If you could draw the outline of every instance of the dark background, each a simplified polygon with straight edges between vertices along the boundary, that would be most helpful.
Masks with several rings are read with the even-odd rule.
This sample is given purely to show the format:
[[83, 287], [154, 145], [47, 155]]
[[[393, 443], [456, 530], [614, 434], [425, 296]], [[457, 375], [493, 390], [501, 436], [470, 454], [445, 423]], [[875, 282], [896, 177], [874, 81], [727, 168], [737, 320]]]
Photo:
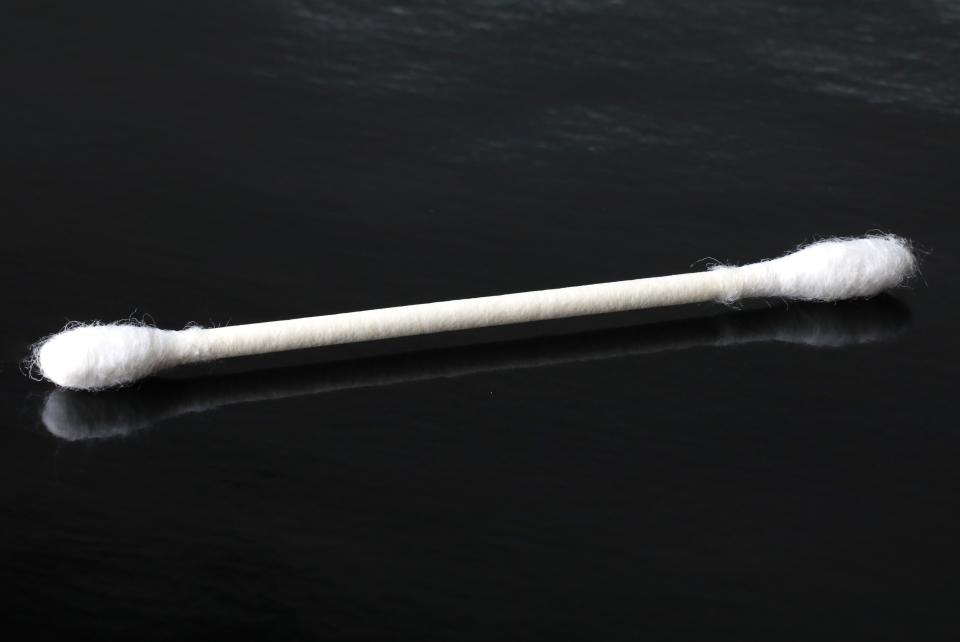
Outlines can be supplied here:
[[[257, 0], [195, 2], [6, 0], [0, 8], [0, 292], [5, 308], [0, 339], [0, 622], [31, 637], [97, 632], [101, 638], [176, 639], [230, 632], [282, 639], [565, 639], [882, 640], [957, 639], [960, 572], [960, 431], [956, 426], [960, 109], [960, 2], [545, 2], [407, 3]], [[689, 271], [701, 257], [743, 262], [774, 256], [814, 238], [887, 230], [912, 238], [923, 251], [923, 276], [890, 298], [837, 305], [701, 305], [252, 358], [179, 372], [120, 393], [52, 396], [52, 386], [24, 378], [18, 364], [31, 342], [71, 321], [150, 316], [159, 327], [250, 322]]]

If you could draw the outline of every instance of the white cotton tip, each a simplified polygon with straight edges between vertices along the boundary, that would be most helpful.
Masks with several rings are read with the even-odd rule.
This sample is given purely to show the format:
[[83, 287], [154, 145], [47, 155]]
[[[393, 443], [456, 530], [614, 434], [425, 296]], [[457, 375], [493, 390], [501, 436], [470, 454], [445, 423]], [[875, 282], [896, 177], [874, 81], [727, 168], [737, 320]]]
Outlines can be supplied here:
[[119, 323], [113, 324], [76, 325], [39, 343], [34, 349], [32, 364], [43, 377], [66, 389], [96, 390], [127, 384], [177, 364], [178, 333], [141, 325]]
[[918, 263], [908, 240], [893, 235], [879, 235], [850, 239], [839, 238], [817, 242], [779, 258], [739, 267], [717, 266], [711, 269], [728, 274], [731, 278], [723, 300], [730, 301], [752, 297], [781, 297], [789, 299], [816, 301], [833, 301], [874, 296], [899, 285], [916, 272]]

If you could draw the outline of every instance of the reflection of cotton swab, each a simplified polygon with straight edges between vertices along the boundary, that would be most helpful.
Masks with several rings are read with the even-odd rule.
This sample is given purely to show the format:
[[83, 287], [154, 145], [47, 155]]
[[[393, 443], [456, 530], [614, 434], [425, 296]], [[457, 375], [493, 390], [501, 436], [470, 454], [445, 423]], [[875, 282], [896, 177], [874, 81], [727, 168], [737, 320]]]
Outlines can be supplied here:
[[717, 316], [664, 322], [617, 329], [389, 355], [362, 359], [208, 377], [153, 379], [136, 388], [123, 388], [95, 394], [59, 389], [48, 394], [40, 418], [51, 434], [68, 441], [122, 437], [181, 415], [209, 411], [225, 406], [365, 388], [575, 363], [705, 347], [724, 347], [771, 341], [821, 348], [848, 346], [890, 340], [906, 328], [910, 317], [909, 310], [890, 296], [836, 305], [811, 303], [727, 313]]
[[827, 301], [871, 296], [898, 285], [915, 270], [916, 260], [906, 240], [890, 235], [822, 241], [777, 259], [738, 267], [719, 266], [711, 271], [399, 307], [219, 328], [193, 328], [171, 331], [129, 324], [75, 326], [43, 341], [35, 348], [34, 361], [42, 375], [60, 386], [77, 389], [100, 389], [129, 383], [172, 366], [231, 357], [406, 336], [707, 301], [732, 301], [754, 297], [782, 297], [790, 299]]

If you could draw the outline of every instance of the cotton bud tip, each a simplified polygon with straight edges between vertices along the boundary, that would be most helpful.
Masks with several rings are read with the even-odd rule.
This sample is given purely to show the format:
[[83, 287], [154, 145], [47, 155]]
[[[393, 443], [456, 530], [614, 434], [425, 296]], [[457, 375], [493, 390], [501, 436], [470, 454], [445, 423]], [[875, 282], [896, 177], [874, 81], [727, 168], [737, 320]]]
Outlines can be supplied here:
[[831, 239], [812, 244], [779, 258], [739, 267], [722, 267], [716, 268], [729, 274], [732, 287], [727, 300], [752, 297], [779, 297], [796, 300], [829, 301], [871, 297], [898, 286], [917, 271], [917, 260], [908, 240], [892, 235], [878, 236], [850, 239]]
[[127, 384], [176, 364], [175, 351], [176, 333], [142, 325], [120, 323], [112, 324], [77, 325], [44, 340], [35, 347], [32, 359], [33, 365], [42, 377], [64, 388], [84, 390], [96, 390]]

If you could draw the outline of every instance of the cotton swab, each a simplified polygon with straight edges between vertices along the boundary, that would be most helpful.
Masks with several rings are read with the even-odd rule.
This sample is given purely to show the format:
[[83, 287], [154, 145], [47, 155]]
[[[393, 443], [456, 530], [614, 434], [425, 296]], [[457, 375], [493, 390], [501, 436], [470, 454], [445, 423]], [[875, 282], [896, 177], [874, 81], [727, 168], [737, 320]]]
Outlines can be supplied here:
[[67, 441], [121, 438], [185, 414], [208, 412], [228, 405], [253, 403], [358, 389], [463, 377], [487, 373], [556, 366], [698, 348], [721, 348], [761, 342], [774, 342], [821, 348], [831, 348], [891, 340], [909, 325], [909, 309], [889, 295], [837, 305], [812, 303], [730, 312], [717, 315], [581, 333], [421, 351], [217, 376], [155, 379], [135, 388], [123, 388], [95, 394], [57, 388], [46, 397], [40, 417], [50, 434]]
[[96, 390], [127, 384], [173, 366], [241, 356], [423, 334], [708, 301], [731, 302], [752, 297], [780, 297], [788, 299], [827, 301], [873, 296], [900, 284], [916, 270], [916, 260], [908, 241], [892, 235], [820, 241], [777, 259], [741, 266], [715, 266], [711, 271], [363, 311], [236, 326], [169, 331], [130, 323], [77, 325], [43, 340], [34, 348], [33, 363], [43, 377], [67, 389]]

